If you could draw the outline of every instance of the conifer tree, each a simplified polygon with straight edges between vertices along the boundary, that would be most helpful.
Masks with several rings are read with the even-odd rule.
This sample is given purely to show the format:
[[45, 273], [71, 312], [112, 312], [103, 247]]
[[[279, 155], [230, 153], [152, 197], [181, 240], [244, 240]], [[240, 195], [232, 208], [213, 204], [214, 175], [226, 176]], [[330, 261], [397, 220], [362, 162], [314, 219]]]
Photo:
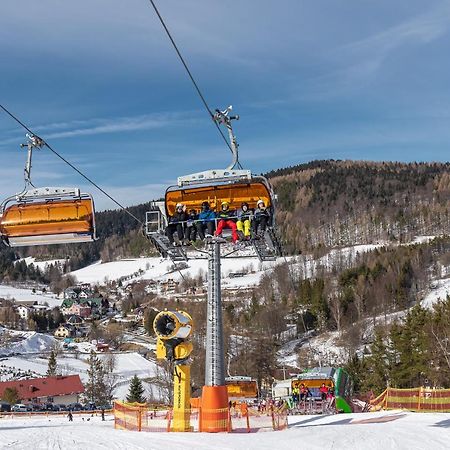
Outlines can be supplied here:
[[52, 377], [57, 375], [57, 361], [55, 352], [52, 350], [48, 359], [48, 365], [47, 374], [46, 372], [47, 377]]
[[143, 403], [145, 402], [145, 398], [143, 397], [144, 389], [142, 383], [142, 381], [137, 377], [139, 376], [135, 375], [134, 376], [131, 380], [129, 388], [129, 392], [127, 396], [127, 402], [131, 402], [130, 403], [134, 402]]
[[88, 359], [89, 367], [87, 371], [88, 376], [88, 380], [85, 386], [85, 395], [90, 402], [100, 405], [106, 403], [105, 371], [102, 362], [98, 358], [94, 350], [92, 350]]
[[378, 328], [375, 332], [375, 339], [371, 347], [371, 355], [366, 359], [367, 367], [367, 375], [362, 385], [362, 390], [368, 390], [373, 389], [378, 395], [386, 388], [389, 376], [386, 344], [385, 346], [383, 333]]

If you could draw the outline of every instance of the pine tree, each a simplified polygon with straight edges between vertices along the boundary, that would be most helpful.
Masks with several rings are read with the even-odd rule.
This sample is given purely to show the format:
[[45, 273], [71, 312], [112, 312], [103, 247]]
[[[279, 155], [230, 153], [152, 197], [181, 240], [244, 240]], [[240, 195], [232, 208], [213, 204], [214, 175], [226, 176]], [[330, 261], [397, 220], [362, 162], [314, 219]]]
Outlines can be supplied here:
[[48, 362], [47, 377], [52, 377], [57, 375], [57, 361], [55, 352], [52, 350], [48, 359]]
[[137, 377], [139, 376], [135, 375], [134, 376], [131, 380], [129, 388], [129, 392], [127, 396], [127, 402], [131, 402], [130, 403], [134, 402], [143, 403], [145, 402], [145, 398], [143, 397], [144, 389], [142, 383], [142, 381]]
[[375, 339], [371, 347], [371, 355], [366, 358], [367, 368], [367, 374], [365, 380], [362, 381], [361, 389], [364, 391], [374, 390], [378, 395], [386, 388], [389, 377], [388, 363], [386, 346], [384, 342], [384, 335], [378, 328], [375, 332]]
[[106, 396], [105, 375], [105, 371], [102, 362], [98, 358], [94, 350], [92, 350], [88, 359], [89, 367], [87, 371], [88, 376], [88, 380], [85, 386], [85, 395], [88, 400], [93, 403], [99, 405], [106, 403]]

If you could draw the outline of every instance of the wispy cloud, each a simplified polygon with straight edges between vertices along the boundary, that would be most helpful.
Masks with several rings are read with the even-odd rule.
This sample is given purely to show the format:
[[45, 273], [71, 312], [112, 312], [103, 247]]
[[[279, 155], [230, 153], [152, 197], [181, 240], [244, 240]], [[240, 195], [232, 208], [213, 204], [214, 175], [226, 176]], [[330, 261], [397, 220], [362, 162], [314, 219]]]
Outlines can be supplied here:
[[374, 52], [385, 54], [404, 44], [413, 43], [429, 43], [442, 36], [448, 32], [450, 24], [450, 3], [445, 1], [430, 11], [386, 29], [380, 32], [360, 40], [347, 45], [341, 49], [345, 50], [363, 52]]
[[373, 75], [379, 70], [384, 60], [393, 52], [406, 45], [418, 45], [427, 44], [447, 34], [450, 28], [450, 3], [447, 1], [441, 3], [431, 10], [425, 13], [389, 27], [382, 31], [346, 45], [337, 50], [336, 55], [339, 58], [344, 58], [345, 61], [357, 61], [349, 65], [341, 71], [347, 74], [349, 78], [365, 78]]
[[[58, 126], [67, 129], [46, 134], [46, 139], [50, 139], [65, 138], [79, 136], [90, 136], [94, 135], [154, 129], [172, 126], [176, 123], [186, 123], [195, 121], [189, 113], [165, 113], [163, 114], [155, 114], [103, 119], [93, 119], [89, 121], [75, 121], [75, 123], [57, 124], [51, 124], [49, 129], [54, 129]], [[44, 125], [41, 129], [45, 132], [46, 129]]]
[[[198, 111], [184, 111], [182, 112], [158, 113], [123, 117], [101, 118], [94, 118], [86, 120], [77, 120], [62, 122], [58, 122], [33, 126], [31, 128], [36, 134], [40, 134], [45, 140], [52, 139], [58, 139], [82, 136], [87, 136], [144, 130], [156, 129], [197, 123], [200, 120]], [[18, 137], [13, 138], [8, 138], [0, 141], [1, 146], [17, 143]]]

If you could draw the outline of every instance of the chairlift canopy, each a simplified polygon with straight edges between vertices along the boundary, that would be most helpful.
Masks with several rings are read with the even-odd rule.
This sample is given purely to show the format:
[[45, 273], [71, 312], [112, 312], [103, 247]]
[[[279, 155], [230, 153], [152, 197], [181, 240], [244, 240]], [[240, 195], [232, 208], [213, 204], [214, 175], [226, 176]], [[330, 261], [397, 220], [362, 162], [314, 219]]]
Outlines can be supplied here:
[[[90, 242], [96, 239], [94, 203], [92, 197], [88, 194], [79, 193], [77, 189], [45, 188], [46, 195], [42, 195], [42, 190], [36, 190], [34, 196], [28, 191], [26, 196], [5, 200], [3, 212], [0, 216], [0, 234], [6, 245], [13, 247], [86, 242]], [[58, 190], [57, 195], [54, 190]]]
[[250, 208], [255, 208], [258, 200], [263, 200], [268, 208], [273, 207], [273, 192], [267, 180], [263, 176], [254, 177], [247, 181], [222, 181], [212, 180], [208, 183], [190, 186], [172, 186], [167, 189], [165, 196], [165, 203], [166, 213], [171, 217], [175, 212], [177, 202], [186, 205], [187, 210], [194, 209], [197, 211], [201, 210], [201, 206], [204, 201], [208, 201], [212, 210], [219, 210], [221, 202], [226, 201], [230, 204], [230, 209], [236, 209], [240, 208], [243, 202], [247, 202]]

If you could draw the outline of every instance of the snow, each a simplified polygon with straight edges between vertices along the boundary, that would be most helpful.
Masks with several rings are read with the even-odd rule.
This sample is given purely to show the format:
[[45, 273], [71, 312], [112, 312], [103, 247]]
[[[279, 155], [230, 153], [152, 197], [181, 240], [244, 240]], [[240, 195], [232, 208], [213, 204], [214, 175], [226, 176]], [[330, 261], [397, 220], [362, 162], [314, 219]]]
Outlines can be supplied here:
[[430, 308], [437, 302], [441, 300], [445, 300], [450, 293], [450, 278], [445, 278], [447, 279], [443, 279], [435, 280], [432, 284], [433, 288], [424, 298], [421, 302], [420, 305], [426, 308]]
[[69, 422], [65, 416], [34, 417], [13, 417], [5, 416], [0, 419], [0, 431], [2, 438], [2, 448], [12, 448], [24, 450], [61, 449], [82, 450], [86, 449], [173, 450], [184, 450], [192, 448], [200, 450], [231, 450], [252, 449], [263, 450], [304, 448], [310, 450], [342, 449], [347, 448], [377, 450], [381, 448], [405, 450], [410, 449], [426, 449], [441, 450], [448, 448], [449, 438], [450, 414], [416, 413], [392, 411], [386, 412], [321, 416], [289, 416], [289, 429], [282, 431], [245, 434], [247, 433], [152, 433], [115, 430], [112, 415], [107, 415], [104, 423], [98, 415], [83, 421], [81, 416], [74, 415], [74, 422]]
[[0, 353], [8, 355], [13, 354], [23, 354], [47, 352], [51, 350], [56, 344], [56, 339], [52, 336], [34, 332], [12, 332], [11, 334], [16, 337], [21, 335], [22, 339], [18, 342], [14, 342], [5, 347], [0, 348]]
[[38, 304], [42, 304], [47, 303], [51, 308], [61, 305], [61, 300], [57, 298], [54, 294], [49, 293], [47, 294], [37, 293], [33, 293], [32, 289], [20, 288], [13, 287], [8, 285], [0, 284], [0, 298], [10, 299], [14, 299], [18, 301], [37, 301]]
[[37, 267], [43, 272], [51, 265], [59, 265], [62, 267], [66, 261], [65, 259], [56, 259], [52, 260], [38, 261], [33, 257], [27, 257], [22, 259], [27, 265], [31, 265], [32, 264], [36, 267]]
[[[154, 257], [146, 258], [128, 259], [105, 263], [100, 261], [71, 273], [76, 278], [78, 282], [96, 284], [102, 284], [108, 281], [117, 280], [128, 277], [132, 281], [143, 280], [155, 280], [164, 281], [168, 279], [172, 279], [177, 281], [181, 279], [180, 271], [184, 276], [197, 277], [202, 274], [205, 276], [207, 271], [207, 260], [203, 259], [193, 259], [188, 262], [188, 268], [174, 271], [171, 271], [172, 261]], [[227, 277], [230, 272], [245, 271], [252, 267], [256, 270], [259, 269], [260, 263], [254, 258], [224, 258], [221, 263], [222, 267], [222, 276]], [[264, 271], [258, 270], [257, 272], [245, 276], [241, 278], [230, 279], [229, 284], [238, 286], [241, 285], [253, 285], [258, 283]], [[273, 266], [274, 262], [263, 263], [264, 270]], [[281, 257], [278, 262], [282, 261]]]
[[[145, 280], [165, 281], [171, 279], [178, 281], [184, 276], [197, 277], [201, 275], [205, 276], [208, 269], [206, 259], [190, 259], [187, 268], [173, 271], [170, 267], [174, 264], [169, 260], [155, 257], [143, 258], [127, 259], [104, 263], [100, 261], [71, 273], [80, 283], [103, 284], [109, 281], [122, 279], [125, 284], [132, 281]], [[248, 288], [259, 284], [262, 276], [270, 269], [287, 261], [297, 264], [294, 257], [279, 258], [275, 261], [260, 263], [256, 257], [222, 258], [221, 263], [221, 270], [224, 288], [231, 289]], [[338, 258], [353, 259], [359, 254], [372, 251], [388, 244], [379, 243], [368, 245], [360, 245], [331, 250], [328, 254], [317, 260], [313, 260], [311, 256], [307, 256], [307, 265], [311, 266], [310, 271], [319, 266], [331, 267]], [[233, 278], [228, 277], [231, 272], [244, 272], [245, 276]]]

